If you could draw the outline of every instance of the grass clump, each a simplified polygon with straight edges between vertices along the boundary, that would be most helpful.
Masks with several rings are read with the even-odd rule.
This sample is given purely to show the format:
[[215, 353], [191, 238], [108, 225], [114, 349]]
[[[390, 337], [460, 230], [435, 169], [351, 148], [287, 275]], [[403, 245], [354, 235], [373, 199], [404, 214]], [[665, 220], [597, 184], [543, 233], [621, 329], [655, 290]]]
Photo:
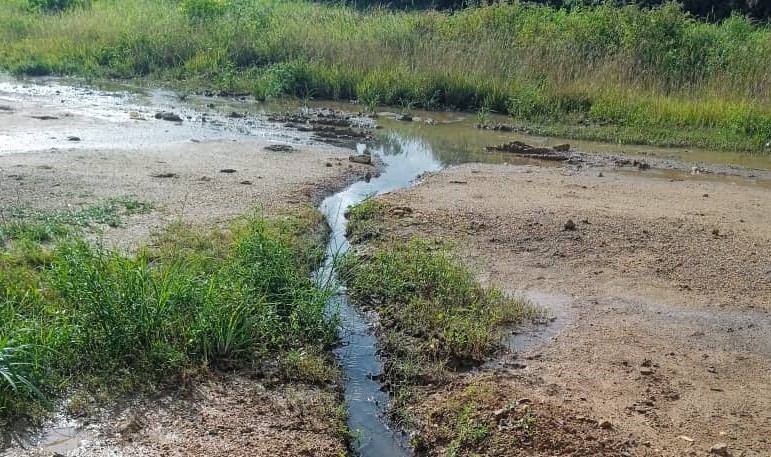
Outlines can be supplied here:
[[[33, 263], [28, 260], [30, 253], [12, 244], [0, 252], [0, 397], [0, 416], [16, 416], [70, 388], [101, 389], [108, 385], [127, 389], [171, 382], [198, 370], [214, 368], [253, 368], [309, 382], [335, 379], [333, 369], [323, 363], [323, 349], [336, 339], [335, 320], [323, 314], [330, 292], [317, 286], [310, 274], [323, 244], [318, 236], [318, 218], [307, 212], [268, 220], [257, 214], [234, 223], [230, 228], [207, 231], [178, 224], [159, 234], [157, 242], [130, 257], [89, 242], [76, 235], [57, 241], [45, 250], [45, 260]], [[302, 244], [311, 237], [320, 245], [310, 248]]]
[[151, 202], [142, 201], [125, 196], [108, 199], [101, 203], [80, 208], [69, 208], [62, 210], [45, 210], [22, 205], [10, 205], [0, 207], [0, 243], [15, 240], [26, 240], [36, 242], [49, 242], [62, 237], [75, 231], [100, 225], [119, 227], [123, 217], [138, 214], [145, 214], [153, 210], [154, 206]]
[[[386, 379], [394, 390], [395, 410], [398, 415], [411, 403], [417, 393], [413, 387], [446, 380], [452, 371], [479, 364], [500, 348], [504, 329], [507, 325], [542, 315], [536, 308], [523, 298], [508, 296], [496, 287], [483, 288], [471, 272], [452, 257], [446, 246], [418, 239], [407, 241], [381, 238], [366, 253], [358, 256], [350, 254], [342, 259], [340, 268], [353, 300], [376, 310], [384, 329], [380, 339], [389, 357], [386, 366]], [[382, 203], [369, 201], [349, 211], [352, 239], [362, 239], [356, 231], [385, 233], [382, 214], [386, 210]]]

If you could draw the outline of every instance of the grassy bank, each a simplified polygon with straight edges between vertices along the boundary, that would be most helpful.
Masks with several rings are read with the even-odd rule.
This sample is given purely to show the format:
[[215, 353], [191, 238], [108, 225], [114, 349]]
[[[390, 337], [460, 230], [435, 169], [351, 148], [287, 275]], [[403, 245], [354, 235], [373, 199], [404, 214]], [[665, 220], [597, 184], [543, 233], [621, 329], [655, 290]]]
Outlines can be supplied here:
[[[87, 392], [86, 398], [112, 397], [136, 389], [168, 385], [209, 369], [241, 369], [271, 377], [309, 382], [337, 381], [325, 348], [336, 339], [335, 323], [323, 315], [329, 292], [318, 287], [309, 275], [325, 251], [322, 217], [312, 208], [269, 221], [258, 214], [241, 219], [226, 229], [205, 230], [178, 224], [170, 226], [134, 256], [129, 257], [86, 240], [91, 237], [83, 228], [121, 222], [115, 218], [136, 210], [141, 203], [123, 199], [117, 215], [105, 205], [65, 213], [3, 208], [0, 235], [0, 417], [33, 416], [49, 403], [74, 389]], [[107, 211], [114, 218], [102, 218]]]
[[72, 74], [90, 77], [126, 77], [149, 76], [180, 86], [252, 93], [260, 98], [287, 95], [309, 98], [357, 99], [370, 108], [379, 104], [501, 112], [510, 114], [516, 123], [579, 137], [661, 144], [687, 144], [761, 152], [771, 135], [771, 30], [737, 15], [717, 25], [694, 20], [672, 3], [653, 10], [604, 6], [566, 11], [514, 2], [449, 14], [433, 12], [362, 11], [301, 1], [241, 0], [186, 0], [182, 5], [214, 3], [212, 8], [182, 8], [177, 0], [93, 0], [90, 7], [54, 15], [30, 12], [24, 0], [9, 0], [0, 5], [0, 66], [18, 75]]
[[482, 288], [471, 272], [454, 259], [445, 246], [418, 239], [408, 241], [388, 238], [385, 234], [389, 232], [384, 217], [388, 209], [374, 199], [353, 208], [349, 214], [349, 235], [354, 244], [366, 243], [367, 255], [350, 255], [341, 261], [342, 275], [354, 300], [377, 311], [382, 327], [379, 337], [387, 355], [384, 378], [393, 391], [396, 419], [410, 421], [409, 411], [422, 386], [443, 384], [457, 370], [477, 365], [500, 349], [502, 336], [506, 326], [526, 319], [540, 317], [540, 312], [524, 299], [508, 296], [495, 287]]

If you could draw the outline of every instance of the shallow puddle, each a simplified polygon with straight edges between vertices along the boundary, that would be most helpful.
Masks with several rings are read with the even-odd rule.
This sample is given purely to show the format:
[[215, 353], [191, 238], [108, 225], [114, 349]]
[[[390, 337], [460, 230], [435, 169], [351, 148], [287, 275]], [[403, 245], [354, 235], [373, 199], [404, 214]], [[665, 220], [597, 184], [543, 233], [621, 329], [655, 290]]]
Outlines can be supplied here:
[[504, 337], [503, 345], [510, 351], [514, 353], [520, 353], [530, 351], [545, 343], [563, 331], [568, 325], [576, 320], [578, 316], [578, 310], [573, 306], [574, 298], [563, 294], [554, 294], [530, 289], [519, 292], [539, 307], [545, 310], [548, 317], [544, 323], [526, 323], [517, 327]]

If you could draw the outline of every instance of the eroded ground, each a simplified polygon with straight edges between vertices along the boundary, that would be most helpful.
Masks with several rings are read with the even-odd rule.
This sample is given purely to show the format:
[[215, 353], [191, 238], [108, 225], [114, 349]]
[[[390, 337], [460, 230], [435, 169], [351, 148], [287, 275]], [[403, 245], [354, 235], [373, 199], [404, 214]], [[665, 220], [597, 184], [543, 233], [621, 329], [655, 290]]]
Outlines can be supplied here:
[[[554, 311], [559, 334], [543, 344], [503, 358], [480, 372], [463, 375], [450, 386], [429, 393], [426, 401], [415, 408], [422, 420], [422, 439], [433, 456], [453, 449], [453, 435], [441, 431], [449, 423], [458, 424], [458, 411], [448, 415], [446, 406], [485, 385], [487, 394], [477, 396], [478, 416], [501, 432], [466, 451], [490, 455], [706, 455], [711, 446], [724, 442], [730, 455], [767, 456], [771, 450], [771, 315], [771, 203], [768, 183], [745, 180], [723, 181], [684, 174], [660, 174], [566, 167], [510, 166], [467, 164], [425, 177], [417, 187], [382, 197], [389, 208], [388, 224], [395, 235], [455, 240], [456, 250], [482, 277], [512, 291], [524, 289], [547, 306], [567, 301]], [[532, 446], [500, 445], [498, 441], [522, 432], [521, 426], [507, 432], [505, 419], [514, 414], [521, 422], [523, 397], [530, 401], [542, 427]]]
[[[213, 131], [201, 123], [185, 119], [181, 124], [155, 119], [149, 106], [139, 120], [132, 106], [115, 105], [98, 115], [82, 107], [58, 102], [48, 89], [50, 99], [36, 95], [0, 92], [0, 137], [15, 139], [16, 143], [0, 145], [0, 208], [27, 207], [54, 211], [87, 207], [114, 197], [127, 197], [155, 204], [152, 212], [124, 217], [119, 227], [97, 226], [90, 229], [91, 236], [129, 253], [171, 222], [182, 221], [205, 227], [225, 223], [258, 207], [269, 217], [303, 206], [316, 206], [322, 197], [370, 171], [373, 167], [348, 162], [349, 150], [320, 145], [295, 145], [292, 151], [269, 151], [264, 148], [277, 143], [268, 138]], [[306, 455], [339, 456], [347, 450], [340, 384], [318, 386], [278, 382], [248, 373], [236, 375], [199, 376], [178, 391], [148, 395], [91, 417], [68, 418], [63, 427], [48, 430], [41, 446], [35, 446], [39, 437], [26, 435], [10, 423], [0, 442], [0, 454], [11, 456], [42, 455], [178, 456], [187, 455], [239, 456]], [[36, 133], [42, 138], [39, 146], [27, 139]], [[295, 134], [284, 129], [284, 135], [290, 138]], [[78, 406], [68, 405], [66, 409], [78, 411]], [[67, 138], [77, 134], [78, 142]]]

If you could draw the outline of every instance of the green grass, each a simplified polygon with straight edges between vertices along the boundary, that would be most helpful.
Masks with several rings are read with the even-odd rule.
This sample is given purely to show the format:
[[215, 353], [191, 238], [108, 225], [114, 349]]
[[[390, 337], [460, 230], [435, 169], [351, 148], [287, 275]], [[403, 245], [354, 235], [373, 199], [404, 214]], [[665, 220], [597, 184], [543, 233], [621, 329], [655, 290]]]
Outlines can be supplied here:
[[92, 0], [91, 6], [57, 14], [43, 14], [28, 10], [25, 0], [9, 0], [0, 5], [0, 66], [18, 75], [73, 74], [89, 77], [150, 77], [188, 89], [212, 88], [230, 92], [250, 92], [261, 98], [290, 95], [304, 98], [357, 99], [370, 110], [377, 104], [429, 108], [482, 109], [511, 115], [514, 122], [574, 136], [659, 144], [691, 145], [760, 152], [771, 135], [771, 29], [738, 15], [716, 24], [693, 19], [674, 3], [650, 10], [633, 7], [576, 7], [569, 11], [514, 1], [452, 13], [367, 10], [295, 0], [189, 0], [181, 5], [175, 0]]
[[415, 396], [414, 386], [441, 383], [456, 369], [478, 364], [500, 349], [504, 329], [510, 324], [541, 316], [541, 312], [524, 299], [506, 295], [496, 287], [483, 288], [471, 272], [451, 256], [446, 246], [418, 239], [408, 241], [389, 239], [382, 235], [389, 232], [383, 221], [384, 206], [376, 200], [370, 200], [350, 210], [349, 227], [353, 240], [368, 240], [366, 254], [358, 256], [351, 254], [340, 261], [340, 269], [354, 301], [377, 310], [383, 330], [379, 338], [388, 355], [386, 377], [393, 390], [397, 415], [411, 403]]
[[33, 411], [74, 388], [93, 392], [111, 390], [113, 395], [136, 388], [173, 383], [192, 372], [209, 369], [252, 369], [303, 382], [330, 382], [336, 379], [325, 349], [336, 340], [335, 319], [325, 317], [324, 310], [330, 292], [317, 286], [310, 274], [324, 249], [317, 211], [310, 209], [268, 220], [257, 214], [238, 221], [226, 229], [207, 230], [176, 224], [159, 234], [152, 245], [139, 249], [138, 254], [130, 257], [85, 240], [77, 232], [44, 245], [29, 239], [10, 240], [0, 254], [0, 417], [13, 417]]
[[36, 242], [48, 242], [66, 235], [74, 230], [97, 227], [102, 224], [111, 227], [118, 227], [121, 223], [123, 217], [138, 214], [144, 214], [150, 212], [155, 206], [151, 203], [125, 196], [109, 199], [99, 204], [77, 208], [69, 208], [61, 210], [43, 210], [29, 206], [17, 205], [0, 206], [0, 242], [6, 242], [10, 240], [26, 240]]

